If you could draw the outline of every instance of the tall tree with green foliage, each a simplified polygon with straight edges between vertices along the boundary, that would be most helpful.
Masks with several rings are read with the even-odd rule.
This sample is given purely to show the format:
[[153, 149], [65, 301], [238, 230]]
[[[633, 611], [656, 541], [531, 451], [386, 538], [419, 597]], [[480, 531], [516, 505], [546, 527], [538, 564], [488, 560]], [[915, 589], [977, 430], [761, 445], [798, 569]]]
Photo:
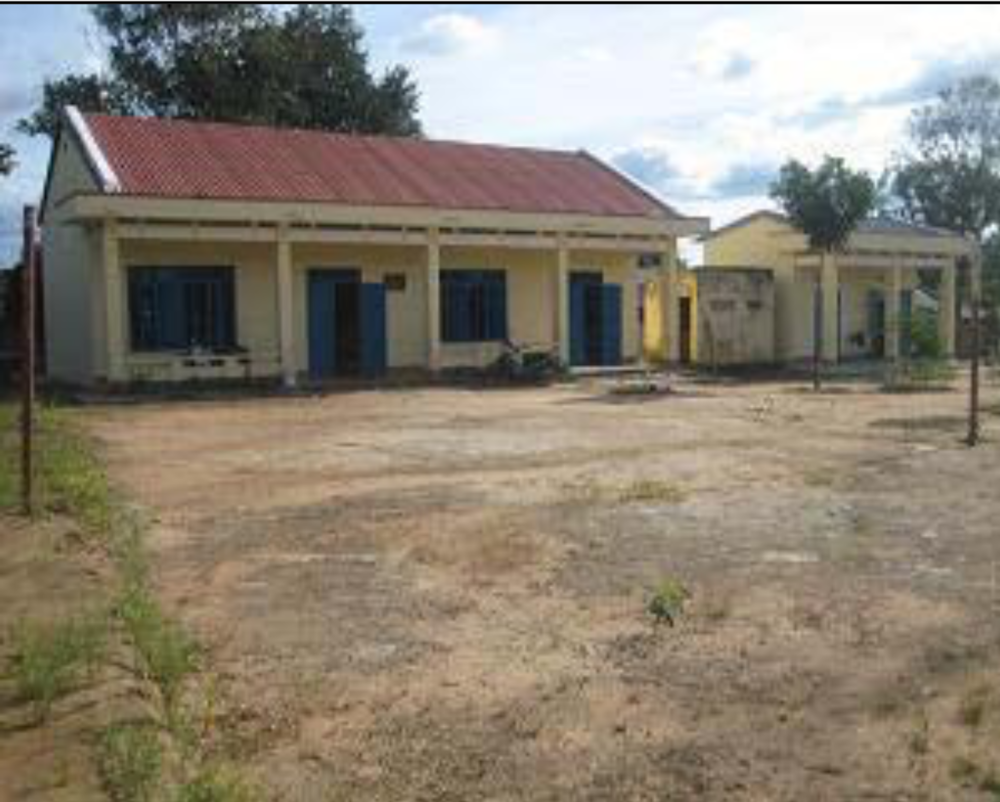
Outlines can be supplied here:
[[[777, 179], [770, 188], [771, 197], [778, 202], [794, 227], [805, 235], [811, 249], [821, 254], [824, 263], [835, 253], [843, 250], [858, 224], [868, 216], [874, 208], [876, 193], [875, 183], [866, 172], [850, 170], [843, 159], [827, 156], [819, 167], [813, 170], [795, 160], [788, 161], [781, 169]], [[819, 337], [814, 335], [814, 387], [819, 390], [821, 384], [820, 367], [821, 358]], [[817, 294], [821, 287], [817, 280]]]
[[194, 3], [102, 3], [91, 6], [92, 14], [108, 45], [108, 73], [73, 75], [45, 82], [40, 108], [18, 124], [24, 133], [54, 135], [62, 108], [70, 102], [83, 110], [263, 124], [347, 132], [417, 136], [421, 131], [418, 118], [419, 94], [407, 68], [398, 65], [377, 76], [373, 73], [363, 41], [364, 34], [348, 5], [299, 3], [288, 7], [259, 3], [214, 4]]
[[981, 241], [986, 231], [1000, 224], [1000, 81], [985, 75], [965, 79], [942, 91], [935, 100], [915, 110], [909, 122], [907, 146], [896, 155], [890, 171], [889, 187], [898, 212], [905, 218], [921, 223], [973, 235]]

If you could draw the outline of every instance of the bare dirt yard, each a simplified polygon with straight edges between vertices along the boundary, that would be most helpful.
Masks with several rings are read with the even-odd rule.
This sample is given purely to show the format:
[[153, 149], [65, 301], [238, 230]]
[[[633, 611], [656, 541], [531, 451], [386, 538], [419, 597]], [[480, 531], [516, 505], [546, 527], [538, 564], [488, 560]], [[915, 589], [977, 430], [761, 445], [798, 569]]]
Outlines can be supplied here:
[[[536, 389], [405, 389], [290, 398], [158, 403], [89, 409], [82, 415], [103, 445], [114, 479], [153, 516], [152, 549], [162, 598], [206, 643], [218, 678], [220, 727], [256, 780], [281, 800], [690, 800], [992, 799], [1000, 793], [1000, 387], [987, 387], [986, 444], [973, 451], [962, 446], [964, 397], [961, 393], [885, 394], [872, 385], [845, 384], [817, 394], [796, 383], [688, 383], [666, 395], [614, 395], [600, 382]], [[692, 595], [676, 626], [656, 623], [646, 607], [665, 581], [681, 583]]]

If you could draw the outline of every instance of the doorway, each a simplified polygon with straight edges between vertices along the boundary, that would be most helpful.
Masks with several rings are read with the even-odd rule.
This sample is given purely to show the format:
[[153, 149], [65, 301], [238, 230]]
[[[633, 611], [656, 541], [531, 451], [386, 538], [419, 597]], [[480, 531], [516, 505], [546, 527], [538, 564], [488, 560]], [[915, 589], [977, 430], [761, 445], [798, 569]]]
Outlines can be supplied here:
[[386, 360], [385, 311], [385, 291], [383, 283], [372, 284], [362, 283], [360, 269], [312, 269], [308, 276], [308, 317], [309, 373], [312, 379], [321, 379], [344, 376], [375, 375], [384, 372]]
[[622, 340], [622, 287], [616, 284], [605, 284], [601, 272], [581, 271], [570, 274], [570, 361], [572, 366], [611, 366], [621, 364]]
[[693, 362], [692, 347], [692, 303], [690, 297], [680, 297], [678, 309], [679, 319], [679, 360], [682, 365], [689, 365]]

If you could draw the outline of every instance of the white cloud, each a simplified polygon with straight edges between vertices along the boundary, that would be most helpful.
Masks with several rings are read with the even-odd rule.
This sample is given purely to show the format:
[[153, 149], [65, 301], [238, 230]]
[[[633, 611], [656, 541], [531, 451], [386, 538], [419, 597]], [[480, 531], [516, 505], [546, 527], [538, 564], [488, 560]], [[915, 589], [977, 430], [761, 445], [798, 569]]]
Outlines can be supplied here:
[[457, 54], [472, 54], [492, 51], [497, 44], [499, 38], [496, 31], [474, 16], [457, 13], [447, 13], [431, 17], [422, 22], [417, 32], [404, 38], [402, 42], [402, 49], [419, 55], [446, 56]]

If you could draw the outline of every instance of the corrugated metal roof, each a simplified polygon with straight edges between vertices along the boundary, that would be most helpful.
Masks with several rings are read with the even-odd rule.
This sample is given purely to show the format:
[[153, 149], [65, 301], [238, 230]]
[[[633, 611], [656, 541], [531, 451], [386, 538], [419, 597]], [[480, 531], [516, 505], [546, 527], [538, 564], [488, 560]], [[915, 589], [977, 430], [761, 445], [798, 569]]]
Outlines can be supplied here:
[[[861, 234], [886, 235], [910, 235], [920, 237], [949, 238], [961, 238], [960, 234], [947, 230], [882, 216], [877, 216], [860, 222], [857, 227], [857, 232]], [[769, 210], [758, 210], [735, 220], [702, 236], [701, 241], [708, 241], [731, 230], [744, 226], [762, 218], [772, 220], [790, 225], [788, 217], [780, 212]]]
[[214, 123], [88, 114], [84, 119], [94, 139], [117, 178], [120, 193], [139, 196], [291, 202], [313, 202], [373, 206], [407, 206], [462, 210], [476, 210], [672, 219], [680, 217], [673, 209], [585, 152], [572, 152], [387, 137], [342, 135], [323, 132]]

